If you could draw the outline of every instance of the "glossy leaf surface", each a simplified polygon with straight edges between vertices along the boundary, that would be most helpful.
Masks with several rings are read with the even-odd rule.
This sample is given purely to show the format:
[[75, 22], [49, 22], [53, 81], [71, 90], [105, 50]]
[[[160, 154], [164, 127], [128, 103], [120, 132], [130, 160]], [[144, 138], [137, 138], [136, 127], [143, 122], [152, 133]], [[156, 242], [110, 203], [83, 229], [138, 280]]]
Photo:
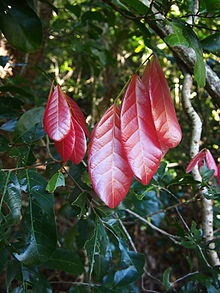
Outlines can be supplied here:
[[40, 19], [33, 9], [28, 5], [27, 1], [20, 1], [0, 0], [0, 29], [3, 33], [11, 45], [16, 48], [22, 51], [27, 52], [32, 52], [36, 50], [41, 44], [42, 40], [42, 25]]
[[91, 181], [96, 192], [101, 199], [111, 208], [113, 208], [121, 202], [129, 190], [132, 178], [132, 173], [127, 162], [122, 146], [120, 134], [120, 111], [117, 105], [112, 105], [106, 112], [94, 129], [89, 151], [88, 160], [88, 165]]
[[84, 132], [82, 128], [77, 121], [73, 118], [72, 117], [73, 127], [75, 131], [75, 141], [71, 155], [69, 159], [73, 162], [73, 163], [78, 164], [82, 161], [85, 155], [87, 146], [86, 143], [86, 137]]
[[128, 87], [123, 100], [121, 112], [121, 133], [122, 141], [127, 157], [129, 163], [135, 177], [144, 184], [148, 184], [152, 177], [158, 169], [162, 155], [162, 153], [158, 139], [151, 112], [150, 99], [142, 82], [138, 76], [134, 75]]
[[75, 122], [71, 121], [71, 127], [70, 131], [66, 137], [61, 141], [57, 142], [55, 142], [55, 147], [60, 156], [65, 163], [70, 158], [72, 153], [73, 153], [73, 149], [75, 144], [76, 137], [75, 132], [74, 123]]
[[26, 264], [31, 264], [38, 263], [42, 261], [46, 261], [47, 259], [55, 249], [57, 241], [56, 234], [56, 228], [54, 210], [54, 198], [52, 194], [48, 195], [45, 189], [47, 183], [44, 177], [33, 171], [28, 171], [24, 174], [26, 174], [25, 182], [29, 198], [29, 211], [30, 215], [27, 226], [29, 227], [29, 239], [26, 240], [25, 248], [24, 248], [19, 255], [18, 253], [14, 254], [17, 260]]
[[196, 156], [194, 156], [188, 165], [186, 169], [187, 174], [188, 172], [192, 171], [193, 168], [200, 162], [205, 158], [206, 154], [206, 150], [205, 149], [201, 150]]
[[46, 189], [49, 193], [53, 193], [56, 189], [56, 188], [61, 186], [65, 186], [65, 180], [64, 175], [60, 172], [56, 172], [58, 173], [55, 173], [49, 181], [46, 187]]
[[65, 98], [65, 94], [61, 90], [59, 85], [57, 85], [54, 90], [55, 91], [51, 91], [49, 96], [48, 101], [44, 115], [44, 128], [46, 133], [47, 131], [48, 136], [55, 141], [60, 141], [66, 137], [70, 130], [71, 126], [71, 115], [69, 107], [67, 102]]
[[218, 171], [217, 166], [213, 157], [210, 151], [207, 148], [206, 153], [206, 158], [205, 156], [207, 166], [210, 170], [214, 170], [215, 172], [214, 171], [214, 176], [217, 176], [218, 175]]
[[142, 80], [148, 91], [149, 92], [152, 109], [152, 114], [159, 141], [164, 149], [168, 148], [172, 148], [177, 146], [181, 140], [182, 136], [182, 132], [177, 119], [169, 88], [163, 72], [161, 67], [156, 57], [154, 57], [152, 61], [147, 63], [146, 69], [143, 75]]
[[65, 95], [66, 99], [68, 103], [72, 114], [74, 118], [75, 118], [82, 128], [87, 136], [88, 137], [90, 137], [90, 135], [87, 128], [86, 123], [85, 117], [80, 108], [75, 101], [72, 100], [69, 96]]

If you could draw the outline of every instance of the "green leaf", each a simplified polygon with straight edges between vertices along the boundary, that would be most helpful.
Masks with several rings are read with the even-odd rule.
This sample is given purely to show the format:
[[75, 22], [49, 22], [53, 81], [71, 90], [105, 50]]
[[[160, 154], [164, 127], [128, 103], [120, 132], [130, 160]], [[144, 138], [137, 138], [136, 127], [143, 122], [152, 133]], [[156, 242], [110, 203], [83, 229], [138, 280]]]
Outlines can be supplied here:
[[202, 0], [203, 4], [208, 12], [218, 12], [216, 11], [220, 10], [220, 1], [218, 0]]
[[194, 68], [194, 72], [195, 78], [197, 82], [200, 87], [204, 87], [205, 85], [206, 79], [206, 75], [205, 64], [203, 58], [203, 53], [202, 46], [197, 36], [192, 29], [186, 22], [178, 20], [176, 20], [171, 22], [174, 32], [174, 33], [169, 36], [165, 38], [166, 42], [171, 46], [176, 46], [180, 45], [183, 46], [190, 47], [195, 51], [196, 57], [196, 62]]
[[[10, 260], [7, 267], [6, 283], [7, 287], [7, 292], [9, 292], [9, 289], [13, 280], [16, 279], [21, 279], [21, 265], [18, 261], [14, 260]], [[18, 276], [19, 274], [20, 278], [18, 278]]]
[[81, 218], [84, 214], [85, 216], [86, 208], [87, 197], [86, 193], [80, 193], [76, 200], [70, 205], [75, 206], [76, 206], [80, 208], [80, 212], [78, 216], [78, 218]]
[[138, 280], [144, 272], [144, 266], [145, 262], [144, 255], [129, 250], [126, 243], [124, 241], [117, 237], [120, 253], [121, 251], [121, 265], [124, 269], [118, 270], [114, 273], [113, 274], [109, 274], [104, 278], [104, 282], [105, 286], [112, 288], [113, 287], [122, 287], [132, 283]]
[[26, 171], [26, 179], [27, 189], [29, 197], [29, 236], [26, 242], [26, 246], [20, 254], [16, 252], [15, 256], [17, 259], [25, 264], [32, 264], [36, 263], [45, 262], [51, 255], [55, 249], [57, 240], [56, 237], [56, 230], [54, 210], [54, 199], [52, 194], [48, 194], [45, 190], [46, 184], [46, 180], [41, 176], [37, 173], [33, 171]]
[[220, 57], [220, 33], [215, 33], [210, 35], [201, 41], [201, 42], [203, 49], [214, 54], [219, 57]]
[[0, 91], [3, 92], [9, 92], [13, 94], [18, 94], [22, 97], [24, 97], [28, 98], [33, 99], [33, 95], [24, 89], [16, 86], [10, 85], [6, 85], [8, 86], [0, 86]]
[[11, 174], [10, 178], [10, 182], [8, 185], [6, 195], [4, 201], [6, 203], [9, 210], [9, 215], [6, 217], [8, 218], [15, 222], [19, 221], [21, 216], [21, 205], [22, 201], [21, 188], [19, 182], [17, 178], [14, 174]]
[[44, 108], [42, 107], [37, 107], [39, 108], [34, 108], [27, 111], [21, 116], [17, 123], [15, 130], [17, 137], [18, 138], [22, 138], [24, 142], [29, 143], [35, 141], [39, 139], [45, 135], [43, 128], [42, 121], [43, 120]]
[[41, 44], [42, 38], [42, 27], [41, 22], [39, 18], [35, 12], [29, 6], [26, 1], [22, 1], [2, 0], [0, 3], [0, 29], [11, 45], [20, 50], [26, 52], [32, 52], [36, 50]]
[[67, 9], [78, 17], [80, 17], [81, 13], [81, 6], [79, 5], [73, 5], [69, 3], [68, 2], [65, 6], [66, 10]]
[[148, 10], [148, 8], [144, 2], [139, 0], [119, 0], [124, 4], [129, 8], [130, 8], [134, 9], [137, 13], [142, 14], [146, 14]]
[[57, 248], [52, 254], [46, 262], [42, 264], [42, 267], [49, 269], [55, 269], [67, 272], [75, 275], [79, 275], [83, 272], [84, 268], [78, 253], [74, 252], [76, 251], [69, 250], [62, 248]]
[[6, 137], [5, 137], [1, 135], [0, 136], [0, 152], [4, 152], [8, 151], [9, 147], [9, 142]]
[[[104, 227], [101, 221], [97, 218], [95, 222], [95, 229], [94, 229], [92, 237], [90, 239], [86, 241], [85, 246], [84, 245], [89, 260], [90, 266], [89, 274], [91, 279], [91, 276], [94, 269], [95, 264], [98, 260], [100, 263], [100, 261], [99, 257], [106, 261], [110, 261], [112, 257], [112, 256], [109, 244], [109, 239]], [[106, 266], [105, 273], [106, 273], [107, 268]]]
[[163, 284], [166, 290], [169, 290], [171, 286], [170, 280], [170, 276], [172, 269], [171, 267], [170, 267], [166, 269], [163, 274]]
[[46, 187], [46, 189], [49, 193], [53, 193], [57, 187], [64, 186], [65, 186], [65, 180], [64, 175], [60, 172], [56, 172], [58, 173], [55, 173], [49, 181]]

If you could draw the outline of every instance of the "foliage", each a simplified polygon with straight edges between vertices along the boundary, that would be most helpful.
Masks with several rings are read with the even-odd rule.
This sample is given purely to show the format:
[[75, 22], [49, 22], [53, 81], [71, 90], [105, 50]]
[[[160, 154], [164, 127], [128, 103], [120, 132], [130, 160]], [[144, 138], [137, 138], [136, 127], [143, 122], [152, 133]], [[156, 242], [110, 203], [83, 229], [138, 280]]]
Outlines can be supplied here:
[[[208, 255], [209, 245], [203, 237], [201, 226], [200, 189], [191, 175], [184, 172], [187, 167], [191, 126], [181, 107], [180, 100], [180, 86], [183, 78], [170, 49], [151, 26], [157, 17], [147, 1], [109, 1], [57, 0], [52, 4], [48, 1], [5, 1], [0, 2], [0, 29], [12, 46], [25, 52], [33, 52], [42, 45], [42, 24], [45, 32], [49, 29], [44, 48], [44, 61], [32, 68], [36, 74], [31, 83], [18, 73], [12, 77], [4, 79], [1, 84], [0, 111], [1, 126], [0, 131], [1, 172], [0, 181], [0, 250], [1, 290], [9, 292], [142, 292], [144, 286], [158, 292], [203, 292], [219, 292], [219, 267], [211, 265]], [[60, 98], [66, 92], [72, 99], [63, 106], [67, 110], [63, 116], [68, 121], [67, 132], [71, 129], [73, 121], [83, 129], [82, 133], [89, 136], [76, 102], [85, 114], [91, 130], [133, 74], [152, 51], [157, 54], [168, 81], [172, 96], [176, 96], [174, 103], [183, 133], [183, 139], [179, 147], [168, 152], [148, 185], [143, 185], [134, 178], [125, 199], [114, 209], [107, 208], [94, 192], [87, 170], [87, 156], [82, 163], [69, 161], [65, 165], [60, 161], [66, 141], [61, 147], [56, 136], [49, 135], [55, 142], [49, 140], [43, 128], [43, 116], [50, 85], [53, 78], [61, 87], [56, 89]], [[192, 48], [196, 55], [196, 63], [194, 69], [194, 106], [204, 120], [203, 143], [205, 148], [191, 164], [201, 163], [205, 157], [206, 162], [199, 168], [202, 179], [201, 188], [206, 188], [205, 198], [214, 200], [215, 248], [219, 252], [219, 187], [217, 178], [207, 148], [217, 159], [219, 146], [219, 110], [215, 109], [211, 98], [201, 89], [205, 83], [205, 61], [219, 76], [219, 33], [217, 27], [220, 9], [218, 0], [202, 0], [196, 17], [192, 9], [194, 1], [152, 1], [164, 17], [162, 24], [172, 24], [173, 33], [165, 40], [169, 46], [184, 46]], [[53, 9], [53, 15], [47, 28], [34, 3]], [[187, 25], [188, 15], [198, 19]], [[75, 159], [80, 157], [75, 153]], [[138, 71], [143, 72], [142, 66]]]

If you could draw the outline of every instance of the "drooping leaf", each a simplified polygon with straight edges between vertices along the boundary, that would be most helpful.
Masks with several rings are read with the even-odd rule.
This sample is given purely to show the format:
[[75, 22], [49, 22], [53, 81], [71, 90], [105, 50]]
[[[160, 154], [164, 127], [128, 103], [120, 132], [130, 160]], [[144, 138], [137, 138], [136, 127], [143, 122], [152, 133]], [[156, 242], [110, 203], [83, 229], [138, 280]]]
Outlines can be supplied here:
[[42, 27], [40, 19], [27, 3], [26, 1], [2, 0], [0, 3], [0, 28], [3, 33], [11, 45], [20, 50], [26, 52], [32, 52], [36, 50], [41, 44], [42, 38]]
[[67, 136], [62, 140], [58, 142], [55, 142], [55, 147], [60, 156], [64, 162], [68, 161], [68, 160], [73, 152], [74, 147], [76, 139], [78, 139], [78, 137], [76, 138], [75, 130], [74, 125], [73, 119], [72, 118], [71, 124], [71, 128]]
[[67, 102], [65, 98], [65, 94], [62, 91], [59, 85], [57, 85], [54, 90], [51, 90], [49, 96], [48, 101], [44, 115], [44, 120], [43, 120], [45, 132], [47, 132], [48, 136], [55, 141], [60, 141], [65, 138], [68, 134], [70, 130], [71, 126], [71, 113]]
[[210, 151], [207, 148], [206, 152], [206, 156], [205, 158], [207, 166], [210, 170], [214, 170], [215, 172], [214, 171], [214, 176], [217, 176], [218, 175], [218, 171], [216, 163]]
[[214, 54], [219, 57], [220, 57], [220, 34], [219, 32], [210, 35], [201, 41], [201, 42], [203, 49]]
[[86, 123], [85, 117], [80, 108], [75, 101], [73, 101], [70, 97], [66, 95], [66, 99], [69, 105], [71, 112], [73, 116], [80, 125], [84, 131], [88, 138], [90, 135], [87, 128]]
[[129, 190], [132, 178], [132, 174], [126, 159], [126, 157], [122, 146], [120, 134], [120, 110], [117, 105], [113, 104], [105, 113], [94, 129], [90, 146], [88, 157], [88, 168], [92, 184], [98, 196], [111, 208], [113, 208], [121, 202]]
[[163, 274], [163, 284], [165, 289], [168, 290], [170, 289], [171, 285], [170, 280], [170, 276], [172, 269], [171, 267], [170, 267], [166, 269]]
[[85, 155], [87, 146], [86, 143], [86, 138], [85, 133], [82, 128], [76, 120], [72, 117], [73, 126], [75, 131], [75, 138], [76, 136], [75, 142], [72, 153], [69, 159], [70, 160], [74, 163], [77, 164], [79, 164], [83, 159]]
[[110, 261], [112, 257], [111, 251], [109, 245], [109, 239], [107, 234], [101, 221], [97, 218], [95, 222], [95, 227], [92, 236], [89, 240], [86, 241], [85, 245], [85, 249], [89, 260], [90, 266], [89, 274], [92, 275], [94, 268], [95, 265], [98, 260], [99, 256], [100, 257], [104, 260], [104, 259]]
[[57, 248], [52, 254], [46, 262], [42, 264], [42, 267], [49, 269], [55, 269], [63, 271], [68, 272], [75, 275], [80, 275], [83, 271], [83, 267], [82, 262], [79, 256], [75, 251], [69, 250], [62, 248]]
[[202, 4], [203, 3], [205, 7], [208, 12], [218, 12], [220, 9], [220, 1], [218, 0], [202, 0]]
[[148, 10], [148, 8], [144, 2], [140, 0], [121, 0], [121, 2], [127, 6], [129, 8], [130, 8], [134, 9], [137, 13], [142, 14], [146, 14]]
[[187, 173], [192, 171], [193, 168], [200, 162], [205, 158], [206, 154], [206, 150], [204, 149], [202, 150], [201, 150], [198, 154], [194, 156], [188, 165], [186, 169], [186, 171]]
[[162, 153], [158, 139], [151, 112], [150, 99], [142, 82], [138, 76], [134, 75], [128, 87], [123, 100], [121, 112], [121, 135], [122, 141], [129, 164], [135, 177], [144, 184], [148, 184], [160, 165], [160, 161], [162, 157]]
[[20, 219], [21, 215], [21, 205], [22, 201], [21, 188], [19, 182], [17, 178], [14, 174], [11, 174], [10, 178], [10, 182], [8, 185], [6, 194], [5, 199], [5, 203], [6, 203], [10, 213], [9, 213], [8, 217], [14, 222], [16, 222]]
[[144, 271], [144, 266], [145, 260], [143, 255], [139, 253], [132, 251], [129, 250], [126, 244], [123, 240], [118, 237], [117, 238], [118, 242], [118, 246], [121, 253], [121, 265], [124, 269], [120, 269], [113, 273], [108, 274], [104, 279], [104, 284], [108, 287], [116, 287], [116, 288], [125, 286], [134, 282], [140, 278]]
[[18, 253], [14, 254], [17, 260], [26, 264], [34, 264], [46, 261], [48, 259], [55, 249], [57, 240], [56, 237], [56, 230], [54, 210], [54, 199], [52, 194], [48, 194], [45, 190], [47, 182], [42, 176], [33, 171], [26, 171], [26, 175], [25, 179], [27, 183], [27, 190], [29, 197], [29, 237], [27, 240], [25, 248]]
[[86, 210], [87, 194], [85, 193], [80, 193], [74, 202], [73, 201], [71, 205], [73, 206], [77, 206], [80, 210], [80, 212], [78, 216], [80, 218], [84, 215]]
[[46, 189], [49, 193], [53, 193], [57, 187], [61, 186], [65, 186], [65, 180], [64, 175], [60, 172], [56, 172], [58, 173], [55, 173], [49, 181], [46, 187]]
[[38, 140], [39, 139], [45, 135], [42, 124], [44, 109], [43, 107], [37, 107], [39, 108], [34, 108], [27, 111], [21, 116], [16, 125], [16, 126], [15, 130], [17, 138], [22, 138], [24, 142], [28, 142], [27, 143]]
[[152, 114], [154, 123], [157, 133], [159, 141], [163, 149], [176, 147], [179, 143], [181, 141], [182, 135], [181, 129], [177, 119], [169, 88], [163, 72], [161, 67], [156, 57], [154, 57], [152, 62], [148, 62], [144, 73], [142, 77], [142, 80], [149, 94], [152, 108]]
[[174, 32], [174, 33], [170, 35], [165, 38], [166, 42], [171, 46], [177, 46], [179, 45], [183, 46], [190, 47], [195, 51], [196, 57], [196, 62], [194, 68], [194, 72], [195, 78], [197, 82], [200, 87], [204, 87], [205, 86], [206, 78], [206, 73], [205, 64], [203, 58], [203, 53], [202, 46], [197, 36], [191, 27], [186, 22], [178, 20], [176, 20], [171, 22]]

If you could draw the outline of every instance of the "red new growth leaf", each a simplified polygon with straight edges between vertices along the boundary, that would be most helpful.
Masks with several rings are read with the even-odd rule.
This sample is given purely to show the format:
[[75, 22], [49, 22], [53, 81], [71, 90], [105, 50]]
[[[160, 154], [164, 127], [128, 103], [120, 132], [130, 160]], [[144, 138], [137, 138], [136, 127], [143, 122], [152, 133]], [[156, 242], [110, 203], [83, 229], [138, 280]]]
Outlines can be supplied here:
[[71, 126], [71, 115], [69, 107], [63, 93], [60, 88], [58, 84], [53, 91], [50, 91], [50, 95], [49, 96], [48, 101], [44, 115], [43, 123], [44, 125], [45, 132], [47, 132], [48, 136], [55, 141], [60, 141], [64, 139], [68, 134], [70, 130]]
[[161, 67], [156, 57], [154, 57], [152, 62], [148, 62], [144, 73], [142, 77], [142, 80], [148, 92], [149, 92], [152, 109], [152, 114], [155, 126], [157, 132], [158, 138], [165, 153], [167, 148], [172, 148], [177, 146], [181, 140], [182, 136], [182, 132], [177, 119], [174, 106], [171, 97], [168, 85]]
[[73, 149], [75, 144], [75, 137], [76, 137], [75, 133], [74, 124], [72, 120], [71, 123], [71, 127], [70, 131], [66, 137], [61, 141], [59, 142], [55, 142], [55, 147], [60, 156], [65, 163], [70, 158], [72, 153], [73, 153]]
[[94, 129], [88, 155], [88, 168], [92, 184], [97, 194], [110, 208], [114, 208], [116, 206], [123, 200], [129, 189], [132, 179], [132, 173], [130, 169], [124, 152], [122, 147], [120, 133], [120, 109], [114, 104], [108, 109]]
[[81, 110], [80, 108], [75, 101], [72, 100], [69, 96], [65, 95], [67, 101], [71, 110], [71, 112], [74, 118], [75, 118], [82, 128], [87, 136], [88, 137], [90, 138], [90, 134], [89, 133], [86, 125], [86, 121], [84, 115]]
[[203, 149], [195, 156], [194, 157], [190, 162], [187, 167], [186, 170], [187, 173], [191, 171], [196, 165], [197, 163], [199, 167], [204, 164], [203, 163], [202, 161], [205, 160], [207, 165], [208, 169], [213, 170], [215, 171], [213, 175], [214, 176], [218, 176], [218, 169], [214, 159], [211, 153], [208, 149]]
[[162, 155], [162, 153], [155, 128], [151, 112], [150, 99], [142, 82], [138, 76], [134, 75], [128, 87], [123, 100], [121, 112], [121, 133], [122, 141], [127, 157], [129, 163], [135, 177], [144, 184], [148, 184], [152, 177], [158, 169]]
[[85, 156], [87, 144], [86, 146], [86, 137], [84, 132], [82, 128], [77, 121], [73, 118], [72, 117], [73, 126], [75, 131], [75, 135], [76, 137], [75, 142], [72, 153], [69, 159], [76, 164], [79, 164]]
[[201, 150], [198, 154], [194, 156], [188, 165], [186, 169], [187, 174], [188, 173], [192, 171], [192, 170], [198, 163], [203, 161], [203, 160], [206, 156], [206, 149], [202, 149], [204, 150]]
[[220, 163], [218, 166], [218, 177], [217, 175], [218, 182], [219, 187], [220, 185]]
[[206, 151], [206, 156], [205, 158], [208, 169], [213, 170], [215, 171], [213, 175], [213, 176], [217, 176], [218, 175], [218, 171], [217, 166], [213, 157], [211, 153], [207, 148]]

